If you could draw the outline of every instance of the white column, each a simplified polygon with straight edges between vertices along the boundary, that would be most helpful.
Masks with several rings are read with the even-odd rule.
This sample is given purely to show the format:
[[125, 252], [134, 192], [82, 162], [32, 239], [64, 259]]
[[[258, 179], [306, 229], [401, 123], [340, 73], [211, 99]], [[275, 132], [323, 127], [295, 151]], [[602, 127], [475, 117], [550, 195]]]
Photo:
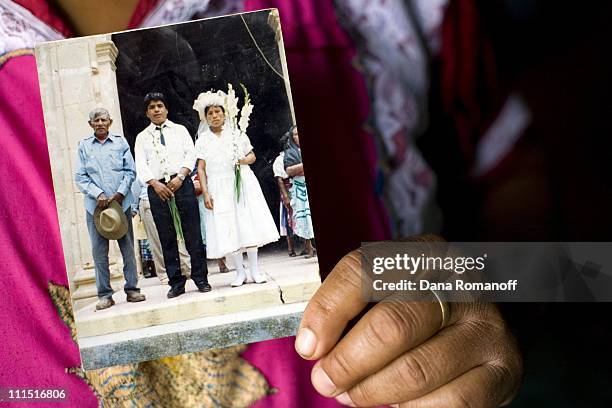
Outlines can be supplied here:
[[[109, 110], [113, 119], [112, 133], [123, 134], [115, 70], [115, 60], [119, 52], [108, 34], [91, 37], [39, 44], [35, 50], [38, 68], [47, 137], [63, 247], [71, 289], [74, 295], [75, 284], [86, 282], [90, 287], [94, 280], [91, 246], [86, 226], [83, 196], [76, 187], [74, 180], [76, 165], [76, 155], [78, 142], [92, 133], [88, 120], [88, 112], [97, 107], [103, 107]], [[111, 275], [121, 274], [121, 256], [115, 243], [110, 249]], [[86, 296], [95, 296], [95, 286], [88, 288]]]
[[268, 19], [268, 25], [275, 31], [275, 38], [277, 42], [279, 51], [282, 73], [289, 104], [292, 117], [292, 123], [296, 125], [296, 120], [292, 98], [292, 94], [291, 89], [287, 64], [280, 20], [278, 9], [272, 9], [269, 14]]

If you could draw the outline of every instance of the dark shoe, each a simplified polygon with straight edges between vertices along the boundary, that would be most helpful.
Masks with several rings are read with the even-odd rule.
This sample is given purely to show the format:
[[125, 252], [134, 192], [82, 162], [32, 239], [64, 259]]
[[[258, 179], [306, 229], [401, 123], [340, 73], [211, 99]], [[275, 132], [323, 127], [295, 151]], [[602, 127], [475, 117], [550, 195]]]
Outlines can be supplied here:
[[103, 298], [99, 300], [99, 301], [96, 305], [96, 310], [101, 310], [109, 308], [115, 304], [114, 300], [111, 298]]
[[144, 294], [137, 292], [128, 292], [126, 298], [127, 302], [140, 302], [146, 300], [146, 298]]
[[181, 288], [174, 289], [172, 288], [170, 289], [167, 294], [167, 298], [169, 298], [169, 299], [177, 297], [185, 293], [185, 288], [183, 287]]
[[204, 292], [202, 293], [209, 292], [213, 289], [212, 288], [211, 285], [208, 283], [204, 283], [206, 284], [198, 285], [198, 288], [199, 292]]
[[156, 277], [156, 272], [154, 262], [150, 260], [143, 262], [143, 274], [145, 278], [149, 278]]
[[150, 270], [147, 269], [146, 264], [143, 263], [142, 266], [143, 273], [143, 277], [146, 279], [153, 277], [153, 276], [150, 271]]
[[295, 257], [297, 256], [295, 251], [293, 250], [292, 249], [289, 253], [289, 257]]

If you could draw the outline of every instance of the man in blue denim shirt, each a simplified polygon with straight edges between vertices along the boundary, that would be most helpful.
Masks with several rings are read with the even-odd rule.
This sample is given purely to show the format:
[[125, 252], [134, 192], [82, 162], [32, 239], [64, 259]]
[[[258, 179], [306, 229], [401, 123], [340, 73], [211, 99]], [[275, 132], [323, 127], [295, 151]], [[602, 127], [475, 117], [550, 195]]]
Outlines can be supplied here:
[[122, 136], [110, 134], [109, 129], [113, 121], [105, 108], [97, 108], [89, 113], [89, 123], [95, 133], [79, 142], [75, 180], [78, 188], [84, 195], [87, 225], [90, 237], [95, 268], [95, 277], [99, 301], [96, 305], [97, 310], [109, 308], [115, 303], [112, 298], [113, 290], [110, 284], [110, 276], [108, 256], [109, 241], [99, 233], [94, 224], [94, 211], [98, 208], [105, 209], [114, 201], [120, 204], [128, 219], [128, 231], [118, 242], [123, 260], [123, 271], [126, 282], [124, 288], [128, 302], [137, 302], [144, 301], [145, 297], [137, 286], [138, 280], [134, 250], [131, 207], [135, 200], [131, 192], [131, 187], [136, 175], [134, 162], [127, 142]]

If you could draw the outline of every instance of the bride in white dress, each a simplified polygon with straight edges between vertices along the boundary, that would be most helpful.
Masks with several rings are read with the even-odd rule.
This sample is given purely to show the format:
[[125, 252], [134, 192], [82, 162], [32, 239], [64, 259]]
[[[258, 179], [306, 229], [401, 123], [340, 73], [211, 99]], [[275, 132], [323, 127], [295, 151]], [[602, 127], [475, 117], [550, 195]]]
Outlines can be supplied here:
[[[276, 241], [280, 238], [258, 181], [249, 165], [255, 162], [256, 158], [250, 141], [246, 134], [229, 126], [224, 126], [226, 119], [225, 109], [221, 104], [215, 105], [211, 104], [204, 107], [205, 123], [201, 123], [195, 147], [198, 161], [198, 173], [203, 193], [207, 251], [208, 259], [215, 259], [229, 256], [236, 267], [237, 275], [231, 286], [240, 286], [248, 280], [243, 265], [243, 251], [247, 252], [250, 271], [255, 283], [264, 283], [267, 279], [258, 271], [257, 258], [258, 247]], [[236, 166], [238, 161], [240, 168], [239, 184], [236, 184]]]

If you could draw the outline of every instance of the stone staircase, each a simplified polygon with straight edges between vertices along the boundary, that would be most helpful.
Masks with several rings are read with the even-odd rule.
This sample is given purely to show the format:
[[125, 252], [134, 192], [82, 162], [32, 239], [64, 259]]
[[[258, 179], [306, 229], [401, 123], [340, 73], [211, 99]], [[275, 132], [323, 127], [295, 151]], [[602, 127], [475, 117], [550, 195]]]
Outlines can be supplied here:
[[[72, 291], [72, 300], [74, 309], [76, 310], [92, 302], [97, 300], [97, 293], [95, 281], [95, 274], [93, 264], [87, 264], [81, 269], [77, 271], [73, 280], [74, 288]], [[116, 291], [122, 291], [124, 283], [123, 273], [122, 271], [123, 265], [114, 262], [109, 265], [111, 280], [111, 286]]]
[[[127, 303], [121, 289], [123, 276], [119, 275], [119, 291], [114, 296], [116, 305], [108, 309], [100, 311], [95, 310], [95, 298], [87, 303], [82, 300], [75, 309], [78, 339], [118, 333], [128, 330], [150, 328], [177, 322], [236, 313], [276, 307], [288, 304], [304, 302], [308, 300], [320, 285], [317, 258], [288, 258], [285, 253], [261, 256], [258, 268], [268, 276], [268, 282], [263, 284], [249, 283], [237, 288], [230, 287], [230, 283], [234, 278], [234, 273], [209, 273], [209, 280], [214, 290], [207, 293], [199, 293], [192, 281], [188, 281], [186, 288], [187, 293], [174, 299], [166, 299], [166, 293], [170, 287], [160, 284], [156, 278], [141, 280], [141, 290], [147, 297], [146, 302], [134, 303]], [[78, 289], [82, 295], [87, 293], [85, 285]], [[95, 282], [93, 288], [95, 292]]]

